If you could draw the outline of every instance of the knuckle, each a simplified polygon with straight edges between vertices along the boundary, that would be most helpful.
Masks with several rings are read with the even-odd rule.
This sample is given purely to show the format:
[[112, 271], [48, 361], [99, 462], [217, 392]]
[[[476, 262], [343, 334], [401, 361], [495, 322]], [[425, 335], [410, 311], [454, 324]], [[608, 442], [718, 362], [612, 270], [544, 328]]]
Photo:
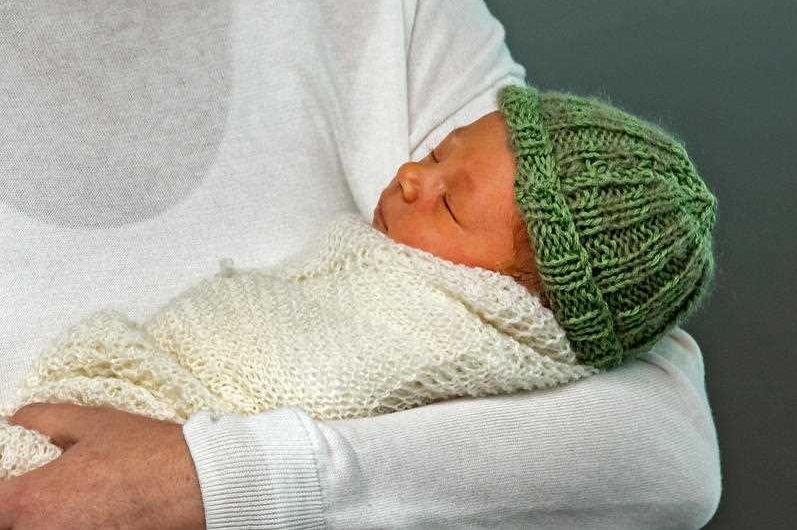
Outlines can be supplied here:
[[28, 404], [22, 407], [15, 412], [10, 418], [11, 422], [15, 423], [24, 419], [32, 416], [39, 413], [42, 403], [34, 403], [32, 404]]
[[49, 403], [38, 402], [27, 404], [16, 411], [9, 419], [10, 423], [30, 425], [36, 425], [49, 415], [55, 414], [56, 416], [60, 412], [64, 411], [64, 408], [69, 406], [68, 404], [58, 403]]

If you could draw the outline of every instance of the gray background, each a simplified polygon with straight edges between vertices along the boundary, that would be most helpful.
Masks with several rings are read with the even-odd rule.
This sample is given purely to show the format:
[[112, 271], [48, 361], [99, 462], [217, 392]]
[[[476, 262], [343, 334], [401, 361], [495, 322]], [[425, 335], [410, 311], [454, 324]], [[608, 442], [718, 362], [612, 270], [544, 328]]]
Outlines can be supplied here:
[[714, 292], [698, 314], [684, 326], [701, 345], [706, 366], [707, 388], [719, 436], [724, 492], [716, 515], [705, 529], [797, 528], [797, 501], [795, 405], [797, 401], [794, 318], [797, 308], [795, 286], [797, 190], [794, 175], [797, 109], [797, 1], [645, 0], [560, 1], [486, 0], [491, 12], [504, 24], [512, 56], [527, 68], [528, 82], [542, 89], [559, 89], [584, 95], [609, 96], [614, 104], [656, 123], [679, 137], [720, 204], [715, 243], [718, 267]]

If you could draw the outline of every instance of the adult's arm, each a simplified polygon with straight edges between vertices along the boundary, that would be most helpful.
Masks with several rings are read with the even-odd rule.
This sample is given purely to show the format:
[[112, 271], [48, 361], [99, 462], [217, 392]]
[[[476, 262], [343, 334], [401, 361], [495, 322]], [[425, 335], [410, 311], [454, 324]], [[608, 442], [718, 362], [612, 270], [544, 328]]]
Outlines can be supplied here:
[[661, 341], [652, 352], [618, 369], [554, 390], [475, 399], [459, 399], [372, 418], [337, 421], [314, 421], [298, 408], [285, 408], [254, 416], [219, 416], [204, 411], [194, 416], [182, 427], [199, 476], [208, 528], [369, 528], [634, 528], [700, 528], [711, 518], [719, 502], [720, 480], [717, 439], [703, 384], [702, 356], [697, 345], [685, 331], [675, 330]]
[[[686, 333], [675, 330], [652, 353], [617, 370], [551, 391], [449, 401], [379, 417], [340, 421], [315, 421], [298, 408], [285, 408], [247, 417], [197, 413], [182, 428], [199, 477], [208, 528], [421, 528], [425, 527], [580, 528], [698, 528], [712, 516], [719, 500], [720, 480], [716, 435], [703, 384], [702, 358], [698, 347]], [[525, 72], [508, 54], [502, 28], [481, 1], [429, 2], [403, 1], [406, 44], [409, 153], [417, 160], [455, 127], [466, 124], [496, 109], [495, 94], [502, 84], [522, 82]], [[383, 184], [366, 174], [349, 176], [354, 197], [366, 212]]]

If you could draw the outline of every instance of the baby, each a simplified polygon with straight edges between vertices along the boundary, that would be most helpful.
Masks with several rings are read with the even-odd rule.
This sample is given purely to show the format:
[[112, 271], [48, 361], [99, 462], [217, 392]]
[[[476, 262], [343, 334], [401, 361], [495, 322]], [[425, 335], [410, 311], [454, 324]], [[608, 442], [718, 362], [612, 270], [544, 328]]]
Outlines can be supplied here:
[[[8, 416], [28, 402], [64, 402], [111, 407], [180, 423], [203, 408], [220, 413], [253, 414], [277, 407], [297, 406], [319, 420], [379, 415], [461, 396], [477, 397], [561, 385], [618, 365], [646, 349], [694, 310], [707, 288], [713, 272], [711, 241], [716, 203], [681, 146], [656, 127], [597, 100], [556, 93], [541, 94], [533, 87], [507, 87], [499, 93], [499, 110], [451, 133], [424, 159], [402, 165], [381, 196], [371, 225], [351, 214], [338, 219], [304, 252], [270, 269], [237, 270], [226, 264], [221, 273], [183, 292], [141, 325], [111, 310], [96, 312], [61, 335], [36, 363], [14, 403], [0, 411]], [[41, 434], [0, 421], [0, 479], [19, 475], [57, 458], [61, 450]]]
[[506, 87], [499, 96], [500, 110], [451, 133], [422, 161], [404, 164], [381, 196], [374, 213], [374, 226], [400, 243], [419, 248], [456, 263], [493, 270], [512, 276], [552, 309], [581, 361], [602, 368], [619, 365], [623, 360], [649, 348], [666, 331], [685, 320], [705, 294], [715, 269], [710, 240], [716, 216], [716, 200], [698, 175], [683, 147], [659, 128], [597, 100], [558, 93], [539, 94], [534, 88]]

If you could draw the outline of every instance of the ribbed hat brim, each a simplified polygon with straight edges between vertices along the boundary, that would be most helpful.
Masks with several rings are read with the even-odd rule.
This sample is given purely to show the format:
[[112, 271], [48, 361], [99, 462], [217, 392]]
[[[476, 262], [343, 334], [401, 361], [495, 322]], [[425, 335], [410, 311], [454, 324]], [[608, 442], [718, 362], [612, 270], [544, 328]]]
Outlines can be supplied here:
[[623, 347], [614, 331], [612, 315], [593, 278], [588, 256], [579, 239], [571, 212], [561, 191], [558, 165], [553, 152], [553, 147], [543, 120], [538, 91], [532, 87], [507, 86], [499, 93], [499, 107], [506, 121], [516, 159], [515, 198], [522, 216], [529, 229], [529, 236], [535, 251], [537, 267], [553, 312], [565, 330], [568, 338], [580, 361], [598, 368], [606, 368], [619, 365], [623, 359]]

